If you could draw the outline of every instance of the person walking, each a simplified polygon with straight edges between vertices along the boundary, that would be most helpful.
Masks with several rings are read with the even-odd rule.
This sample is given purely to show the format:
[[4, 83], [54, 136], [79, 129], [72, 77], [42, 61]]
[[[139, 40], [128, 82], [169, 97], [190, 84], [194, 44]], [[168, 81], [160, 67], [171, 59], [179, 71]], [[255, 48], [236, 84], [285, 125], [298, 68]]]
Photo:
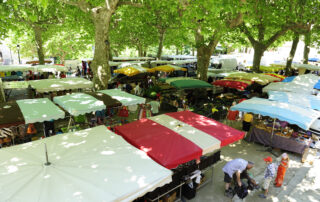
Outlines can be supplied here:
[[281, 162], [279, 166], [278, 167], [277, 175], [275, 181], [275, 186], [277, 187], [281, 187], [283, 183], [284, 177], [289, 164], [289, 158], [287, 154], [285, 153], [284, 152], [281, 156]]
[[272, 163], [272, 158], [269, 156], [263, 160], [267, 163], [267, 167], [265, 171], [263, 187], [264, 193], [260, 194], [259, 195], [260, 198], [267, 198], [268, 191], [269, 189], [270, 183], [274, 177], [275, 175], [276, 170], [275, 165], [276, 164]]

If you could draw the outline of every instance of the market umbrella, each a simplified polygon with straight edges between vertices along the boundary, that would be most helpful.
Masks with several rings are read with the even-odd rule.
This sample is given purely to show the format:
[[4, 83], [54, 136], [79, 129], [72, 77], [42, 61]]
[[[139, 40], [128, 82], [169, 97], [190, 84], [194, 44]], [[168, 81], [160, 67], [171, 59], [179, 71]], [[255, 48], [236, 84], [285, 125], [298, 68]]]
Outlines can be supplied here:
[[178, 66], [172, 65], [160, 65], [162, 66], [158, 66], [150, 69], [149, 71], [152, 72], [160, 71], [165, 72], [182, 71], [188, 71], [186, 70], [188, 69], [184, 68]]
[[149, 69], [138, 66], [127, 66], [129, 67], [125, 67], [118, 69], [114, 70], [114, 73], [123, 74], [127, 76], [133, 76], [138, 74], [147, 72], [148, 70]]
[[[104, 126], [96, 127], [76, 132], [58, 135], [32, 142], [6, 148], [0, 150], [0, 192], [2, 201], [18, 202], [19, 201], [43, 201], [47, 202], [64, 201], [81, 201], [85, 202], [100, 201], [131, 201], [171, 181], [172, 172], [157, 164], [141, 151], [140, 151], [129, 144], [119, 136], [110, 131]], [[46, 161], [45, 148], [45, 143], [48, 151], [48, 161]]]

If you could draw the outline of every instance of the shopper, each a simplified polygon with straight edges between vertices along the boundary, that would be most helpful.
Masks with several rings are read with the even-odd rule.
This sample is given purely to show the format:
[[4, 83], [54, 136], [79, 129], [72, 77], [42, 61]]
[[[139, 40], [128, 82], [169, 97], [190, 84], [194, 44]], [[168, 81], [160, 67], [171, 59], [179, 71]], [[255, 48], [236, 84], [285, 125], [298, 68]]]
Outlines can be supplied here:
[[248, 175], [247, 171], [251, 169], [254, 165], [254, 163], [240, 158], [229, 161], [223, 168], [224, 175], [225, 189], [225, 195], [230, 198], [233, 197], [233, 191], [231, 187], [230, 187], [232, 180], [233, 179], [234, 179], [236, 188], [237, 187], [242, 187], [242, 184], [241, 179], [246, 179], [255, 186], [257, 186], [256, 182]]
[[268, 193], [270, 183], [273, 179], [275, 175], [276, 169], [275, 170], [275, 165], [276, 164], [272, 163], [272, 158], [269, 156], [263, 160], [267, 163], [267, 167], [265, 171], [263, 187], [264, 193], [259, 195], [260, 198], [266, 198]]
[[284, 152], [281, 156], [281, 162], [279, 166], [278, 165], [277, 177], [276, 175], [275, 186], [277, 187], [281, 187], [283, 183], [284, 177], [289, 164], [289, 158], [287, 154], [285, 153]]

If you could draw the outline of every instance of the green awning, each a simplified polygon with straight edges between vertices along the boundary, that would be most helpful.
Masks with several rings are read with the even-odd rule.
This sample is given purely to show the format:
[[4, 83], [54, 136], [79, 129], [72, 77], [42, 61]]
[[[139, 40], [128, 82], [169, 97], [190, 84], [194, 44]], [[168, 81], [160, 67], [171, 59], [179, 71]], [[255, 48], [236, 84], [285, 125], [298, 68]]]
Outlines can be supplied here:
[[93, 83], [90, 81], [86, 79], [82, 78], [65, 78], [61, 79], [49, 79], [37, 80], [29, 81], [29, 85], [38, 92], [40, 93], [51, 92], [59, 91], [76, 89], [80, 89], [93, 88]]
[[6, 89], [24, 89], [28, 88], [28, 82], [26, 81], [12, 81], [8, 82], [3, 82], [3, 88]]
[[194, 80], [189, 79], [187, 80], [177, 80], [170, 83], [170, 85], [171, 85], [178, 89], [187, 89], [204, 88], [212, 88], [212, 85], [204, 81], [200, 80], [192, 79]]
[[112, 97], [112, 98], [117, 100], [122, 103], [122, 105], [126, 106], [140, 104], [144, 104], [146, 101], [146, 99], [141, 97], [130, 94], [125, 92], [118, 89], [112, 89], [108, 90], [105, 90], [97, 91], [106, 94]]
[[82, 114], [90, 113], [103, 110], [104, 109], [106, 109], [106, 107], [102, 101], [98, 100], [92, 96], [89, 95], [84, 93], [75, 93], [70, 95], [58, 96], [54, 97], [54, 102], [56, 103], [64, 109], [70, 114], [73, 116], [84, 115]]
[[65, 113], [57, 106], [47, 98], [41, 98], [37, 99], [32, 99], [18, 100], [16, 101], [23, 115], [26, 124], [31, 123], [41, 122], [54, 120], [61, 119], [65, 117]]
[[106, 94], [98, 92], [86, 92], [86, 94], [90, 95], [97, 99], [101, 101], [103, 101], [104, 105], [106, 105], [107, 108], [112, 107], [117, 107], [122, 105], [121, 102], [115, 99], [114, 99], [110, 96]]

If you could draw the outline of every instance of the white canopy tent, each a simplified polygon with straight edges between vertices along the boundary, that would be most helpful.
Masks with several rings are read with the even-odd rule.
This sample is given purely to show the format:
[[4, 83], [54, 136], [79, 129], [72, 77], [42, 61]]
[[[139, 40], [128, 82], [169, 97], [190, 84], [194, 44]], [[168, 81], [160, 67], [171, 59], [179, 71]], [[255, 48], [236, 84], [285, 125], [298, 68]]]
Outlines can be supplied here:
[[[28, 201], [43, 201], [47, 202], [64, 201], [81, 201], [85, 202], [100, 201], [131, 201], [159, 187], [171, 182], [171, 171], [161, 166], [148, 157], [143, 151], [137, 149], [126, 142], [122, 137], [115, 134], [110, 131], [104, 126], [101, 126], [80, 131], [54, 136], [29, 143], [10, 147], [0, 150], [0, 188], [1, 200], [13, 202]], [[48, 149], [49, 164], [46, 164], [44, 145], [45, 143]]]
[[103, 101], [98, 100], [92, 96], [87, 94], [81, 93], [75, 93], [70, 95], [58, 96], [54, 97], [54, 102], [56, 103], [63, 108], [69, 113], [73, 116], [83, 115], [84, 114], [99, 111], [105, 109], [106, 109], [106, 107], [103, 102]]
[[38, 92], [40, 93], [51, 92], [67, 90], [78, 89], [89, 89], [93, 88], [93, 83], [90, 81], [86, 79], [82, 78], [79, 78], [75, 77], [77, 78], [71, 78], [55, 79], [51, 79], [35, 80], [29, 81], [29, 85]]
[[106, 94], [110, 96], [114, 99], [118, 100], [123, 106], [127, 106], [140, 104], [144, 104], [146, 101], [146, 99], [141, 97], [130, 94], [125, 92], [118, 89], [112, 89], [108, 90], [104, 90], [98, 91], [105, 94]]
[[18, 100], [16, 101], [24, 117], [25, 121], [26, 124], [40, 122], [48, 121], [53, 120], [62, 119], [65, 117], [65, 113], [57, 106], [53, 103], [47, 98], [40, 98], [36, 99], [32, 99]]
[[35, 69], [35, 66], [27, 65], [0, 65], [0, 72], [4, 72], [19, 71], [25, 72], [26, 71], [35, 71], [36, 67]]
[[67, 72], [68, 70], [69, 69], [65, 66], [57, 65], [35, 65], [37, 66], [33, 66], [35, 67], [35, 71], [38, 72], [60, 72], [58, 71], [63, 72]]

